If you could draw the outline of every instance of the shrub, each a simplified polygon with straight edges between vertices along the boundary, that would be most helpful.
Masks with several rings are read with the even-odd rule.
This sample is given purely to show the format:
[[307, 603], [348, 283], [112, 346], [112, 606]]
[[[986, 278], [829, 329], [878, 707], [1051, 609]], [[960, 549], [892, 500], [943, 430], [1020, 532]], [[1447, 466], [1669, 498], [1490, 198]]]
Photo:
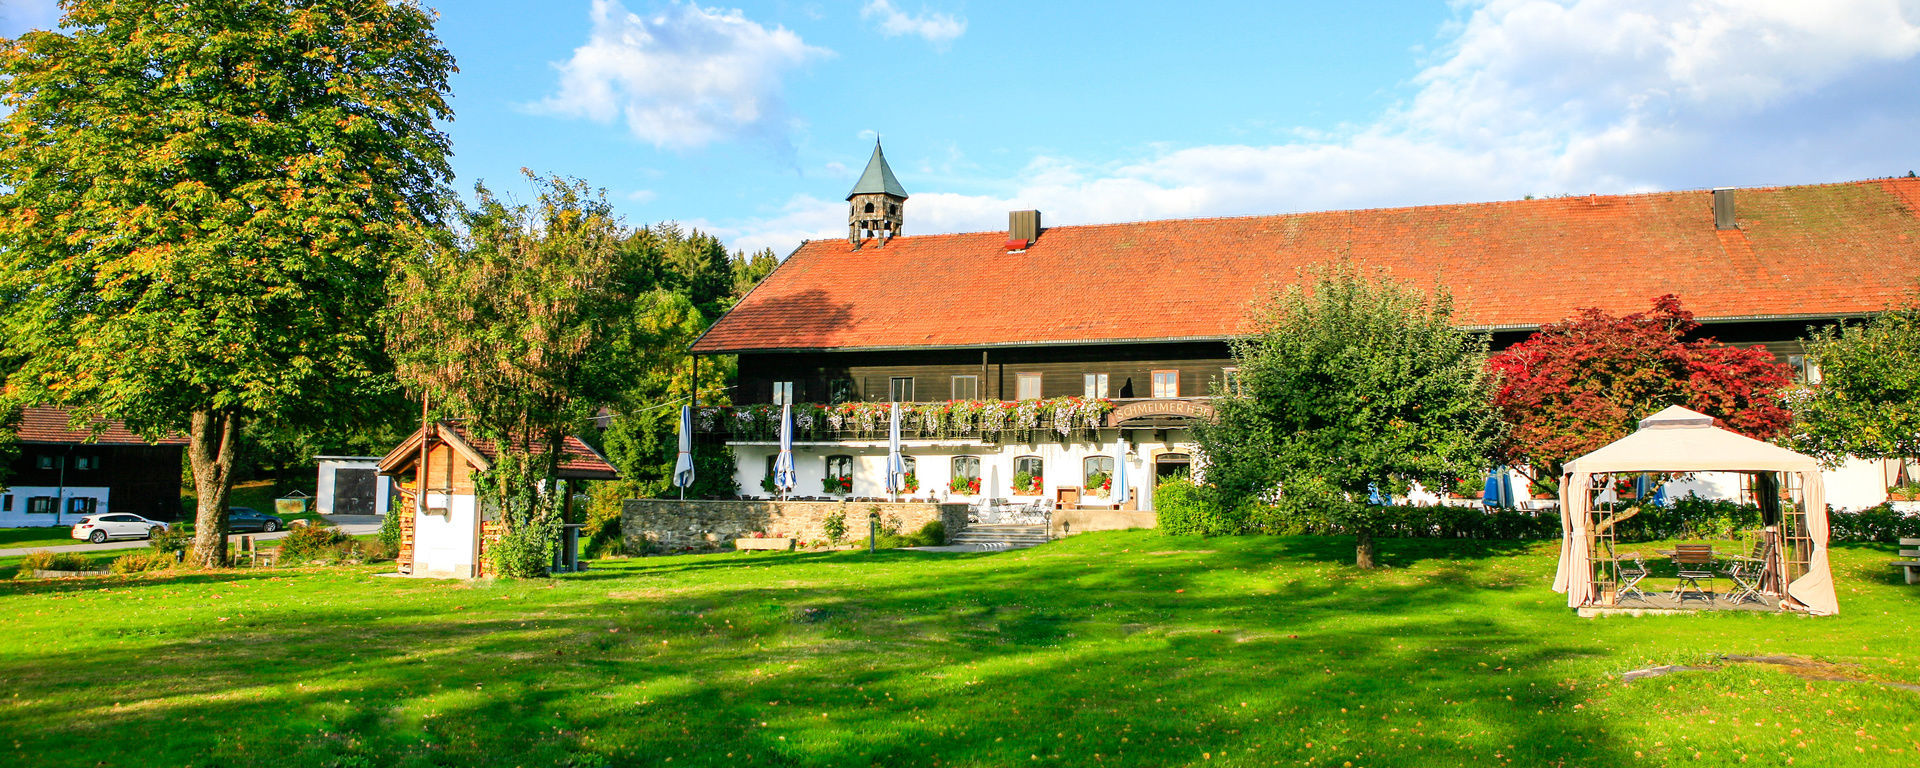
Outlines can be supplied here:
[[828, 536], [831, 543], [837, 544], [844, 538], [847, 531], [847, 526], [844, 512], [839, 509], [825, 517], [822, 523], [822, 530]]
[[1883, 504], [1879, 506], [1856, 512], [1831, 512], [1829, 517], [1832, 541], [1890, 543], [1900, 538], [1920, 538], [1920, 516], [1907, 516], [1893, 510], [1890, 504]]
[[278, 557], [281, 562], [305, 562], [313, 560], [334, 560], [341, 544], [348, 542], [348, 538], [337, 528], [316, 526], [294, 527], [281, 541]]
[[116, 574], [131, 574], [169, 569], [176, 561], [171, 554], [162, 552], [133, 552], [118, 557], [110, 563], [109, 570]]
[[390, 508], [388, 512], [383, 519], [381, 528], [378, 534], [378, 541], [384, 545], [396, 551], [401, 543], [402, 533], [402, 515], [411, 513], [411, 510], [406, 510]]
[[158, 554], [165, 554], [173, 556], [176, 560], [182, 555], [188, 551], [192, 543], [192, 534], [185, 530], [183, 525], [169, 525], [167, 529], [154, 531], [148, 543], [151, 552]]
[[1161, 484], [1155, 489], [1154, 504], [1157, 514], [1157, 525], [1162, 531], [1171, 535], [1193, 535], [1208, 536], [1229, 535], [1247, 532], [1254, 507], [1249, 505], [1233, 510], [1227, 509], [1215, 493], [1186, 479], [1174, 479]]
[[925, 524], [913, 537], [917, 542], [914, 546], [944, 546], [947, 542], [947, 533], [943, 521], [936, 519]]
[[554, 556], [554, 544], [560, 537], [560, 523], [556, 515], [539, 518], [530, 518], [508, 529], [504, 535], [488, 547], [487, 554], [496, 575], [503, 578], [534, 578], [547, 576]]
[[91, 561], [83, 554], [72, 552], [59, 552], [37, 551], [28, 554], [22, 558], [16, 578], [34, 578], [34, 571], [83, 571], [94, 570]]
[[875, 548], [880, 549], [932, 546], [939, 546], [946, 544], [946, 534], [944, 523], [939, 520], [930, 521], [912, 534], [902, 534], [899, 529], [903, 523], [897, 518], [889, 518], [890, 525], [883, 525], [874, 541]]

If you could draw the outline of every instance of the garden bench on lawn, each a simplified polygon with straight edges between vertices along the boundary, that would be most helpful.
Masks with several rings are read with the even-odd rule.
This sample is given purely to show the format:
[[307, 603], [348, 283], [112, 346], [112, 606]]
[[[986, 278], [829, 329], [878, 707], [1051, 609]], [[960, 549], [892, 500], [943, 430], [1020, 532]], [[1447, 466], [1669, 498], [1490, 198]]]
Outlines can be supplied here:
[[[1910, 585], [1920, 581], [1920, 549], [1902, 549], [1897, 552], [1901, 557], [1910, 559], [1893, 561], [1892, 565], [1903, 569], [1906, 584]], [[1900, 538], [1899, 545], [1903, 547], [1920, 547], [1920, 538]]]

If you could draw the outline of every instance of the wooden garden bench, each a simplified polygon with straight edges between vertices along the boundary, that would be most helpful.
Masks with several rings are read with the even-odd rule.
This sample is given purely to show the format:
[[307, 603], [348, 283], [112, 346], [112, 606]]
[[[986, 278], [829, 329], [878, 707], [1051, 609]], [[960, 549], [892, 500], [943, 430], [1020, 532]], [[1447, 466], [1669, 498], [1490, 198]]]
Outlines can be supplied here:
[[1901, 538], [1898, 543], [1903, 547], [1916, 547], [1916, 549], [1902, 549], [1898, 551], [1899, 556], [1909, 559], [1892, 561], [1893, 566], [1903, 569], [1906, 584], [1910, 585], [1920, 581], [1920, 538]]

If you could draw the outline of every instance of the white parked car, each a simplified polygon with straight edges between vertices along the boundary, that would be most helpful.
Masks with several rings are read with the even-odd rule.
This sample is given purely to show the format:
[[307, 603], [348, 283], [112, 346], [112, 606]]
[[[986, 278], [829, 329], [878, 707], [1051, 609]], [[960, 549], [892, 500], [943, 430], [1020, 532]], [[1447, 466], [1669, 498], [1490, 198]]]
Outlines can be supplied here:
[[110, 539], [149, 538], [157, 531], [169, 530], [167, 524], [132, 514], [122, 513], [107, 513], [87, 516], [73, 526], [71, 533], [72, 538], [101, 543]]

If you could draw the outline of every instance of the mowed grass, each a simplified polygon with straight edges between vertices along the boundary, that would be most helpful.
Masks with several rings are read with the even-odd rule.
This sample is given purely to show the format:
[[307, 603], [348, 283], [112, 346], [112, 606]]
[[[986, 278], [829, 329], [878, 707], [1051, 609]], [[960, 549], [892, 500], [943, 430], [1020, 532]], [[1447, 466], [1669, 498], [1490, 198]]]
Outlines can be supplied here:
[[[1837, 547], [1835, 564], [1843, 615], [1826, 619], [1754, 613], [1578, 620], [1549, 588], [1557, 545], [1393, 540], [1381, 543], [1385, 570], [1350, 568], [1351, 540], [1307, 538], [1191, 539], [1127, 532], [1083, 535], [1035, 549], [1002, 553], [745, 553], [597, 562], [589, 573], [526, 583], [465, 583], [375, 577], [379, 566], [0, 584], [0, 747], [19, 765], [595, 766], [614, 765], [1000, 766], [1018, 764], [1167, 766], [1738, 765], [1887, 766], [1920, 762], [1920, 694], [1878, 683], [1920, 681], [1920, 589], [1899, 585], [1885, 548]], [[1811, 676], [1762, 665], [1732, 665], [1622, 684], [1621, 672], [1662, 664], [1716, 664], [1719, 654], [1797, 654], [1831, 665]]]

